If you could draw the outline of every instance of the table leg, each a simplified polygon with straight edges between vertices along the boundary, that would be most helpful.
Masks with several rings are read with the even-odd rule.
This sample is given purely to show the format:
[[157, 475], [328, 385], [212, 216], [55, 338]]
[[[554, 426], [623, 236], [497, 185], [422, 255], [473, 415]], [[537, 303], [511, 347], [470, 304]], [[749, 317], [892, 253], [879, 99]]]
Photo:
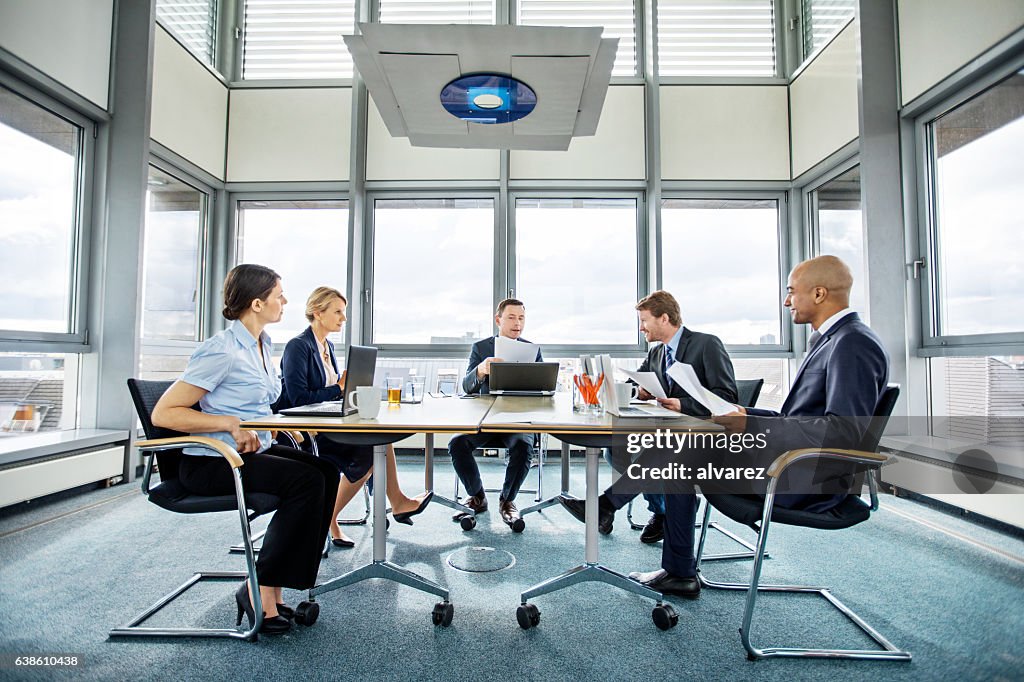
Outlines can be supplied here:
[[[568, 443], [562, 442], [561, 465], [561, 495], [569, 496], [569, 475], [570, 453], [570, 447]], [[559, 495], [556, 495], [522, 509], [520, 513], [522, 515], [542, 510], [549, 507], [559, 504], [558, 499]]]
[[574, 567], [554, 577], [537, 584], [521, 593], [521, 604], [516, 616], [524, 630], [539, 623], [539, 612], [535, 606], [527, 604], [529, 599], [564, 589], [573, 585], [585, 582], [601, 582], [635, 594], [656, 600], [654, 618], [660, 629], [668, 629], [662, 624], [671, 622], [670, 628], [677, 619], [670, 606], [663, 604], [663, 594], [632, 580], [620, 573], [599, 564], [598, 537], [598, 464], [602, 449], [587, 447], [586, 452], [586, 498], [585, 563]]
[[413, 572], [387, 561], [386, 556], [386, 464], [384, 448], [375, 448], [374, 456], [373, 517], [373, 543], [372, 562], [314, 587], [309, 592], [309, 597], [312, 601], [316, 596], [372, 578], [380, 578], [393, 581], [442, 598], [443, 602], [436, 605], [434, 611], [434, 623], [447, 626], [451, 621], [452, 610], [449, 601], [449, 591], [437, 584]]

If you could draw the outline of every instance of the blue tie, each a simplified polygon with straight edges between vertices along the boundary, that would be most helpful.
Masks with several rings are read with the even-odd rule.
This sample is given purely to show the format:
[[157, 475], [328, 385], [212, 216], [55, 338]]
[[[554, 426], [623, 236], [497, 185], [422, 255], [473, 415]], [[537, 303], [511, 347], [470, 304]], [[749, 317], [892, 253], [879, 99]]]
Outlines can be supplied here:
[[674, 350], [666, 344], [665, 347], [665, 352], [663, 366], [663, 373], [665, 380], [666, 386], [669, 392], [673, 389], [673, 382], [668, 373], [669, 368], [675, 363], [674, 356]]

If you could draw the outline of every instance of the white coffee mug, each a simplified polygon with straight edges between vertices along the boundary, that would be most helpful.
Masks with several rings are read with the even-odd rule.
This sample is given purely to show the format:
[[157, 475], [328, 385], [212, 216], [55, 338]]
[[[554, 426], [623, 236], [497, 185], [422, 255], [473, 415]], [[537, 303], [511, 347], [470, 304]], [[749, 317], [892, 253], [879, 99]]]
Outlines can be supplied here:
[[638, 389], [636, 385], [628, 382], [616, 382], [615, 385], [616, 396], [617, 402], [621, 405], [628, 405], [630, 401], [638, 395]]
[[351, 404], [357, 408], [360, 419], [374, 419], [379, 415], [382, 398], [381, 388], [370, 386], [359, 386], [350, 396]]

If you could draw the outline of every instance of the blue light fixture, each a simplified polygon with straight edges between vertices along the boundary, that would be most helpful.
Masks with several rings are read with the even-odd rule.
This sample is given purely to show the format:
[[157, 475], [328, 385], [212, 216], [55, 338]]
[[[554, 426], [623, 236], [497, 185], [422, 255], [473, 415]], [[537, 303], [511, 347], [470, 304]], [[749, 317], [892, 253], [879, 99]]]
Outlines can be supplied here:
[[509, 123], [523, 118], [531, 113], [536, 107], [537, 99], [535, 92], [526, 84], [510, 76], [488, 73], [461, 76], [450, 82], [441, 90], [440, 97], [441, 104], [447, 112], [459, 119], [478, 124], [494, 124]]

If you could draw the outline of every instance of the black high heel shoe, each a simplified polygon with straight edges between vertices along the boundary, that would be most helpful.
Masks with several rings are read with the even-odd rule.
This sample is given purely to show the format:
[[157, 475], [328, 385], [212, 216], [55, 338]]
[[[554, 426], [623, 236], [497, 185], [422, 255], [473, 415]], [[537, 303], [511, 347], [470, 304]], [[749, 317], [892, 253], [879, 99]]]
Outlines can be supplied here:
[[[249, 598], [248, 582], [243, 582], [235, 594], [237, 609], [236, 626], [240, 626], [243, 612], [247, 618], [250, 628], [254, 626], [255, 620], [255, 613]], [[291, 629], [291, 621], [279, 615], [268, 619], [265, 615], [259, 631], [262, 634], [273, 635], [282, 634]]]
[[393, 512], [393, 517], [396, 522], [408, 525], [413, 525], [411, 517], [419, 514], [423, 512], [430, 502], [434, 494], [431, 490], [414, 510], [395, 514]]

